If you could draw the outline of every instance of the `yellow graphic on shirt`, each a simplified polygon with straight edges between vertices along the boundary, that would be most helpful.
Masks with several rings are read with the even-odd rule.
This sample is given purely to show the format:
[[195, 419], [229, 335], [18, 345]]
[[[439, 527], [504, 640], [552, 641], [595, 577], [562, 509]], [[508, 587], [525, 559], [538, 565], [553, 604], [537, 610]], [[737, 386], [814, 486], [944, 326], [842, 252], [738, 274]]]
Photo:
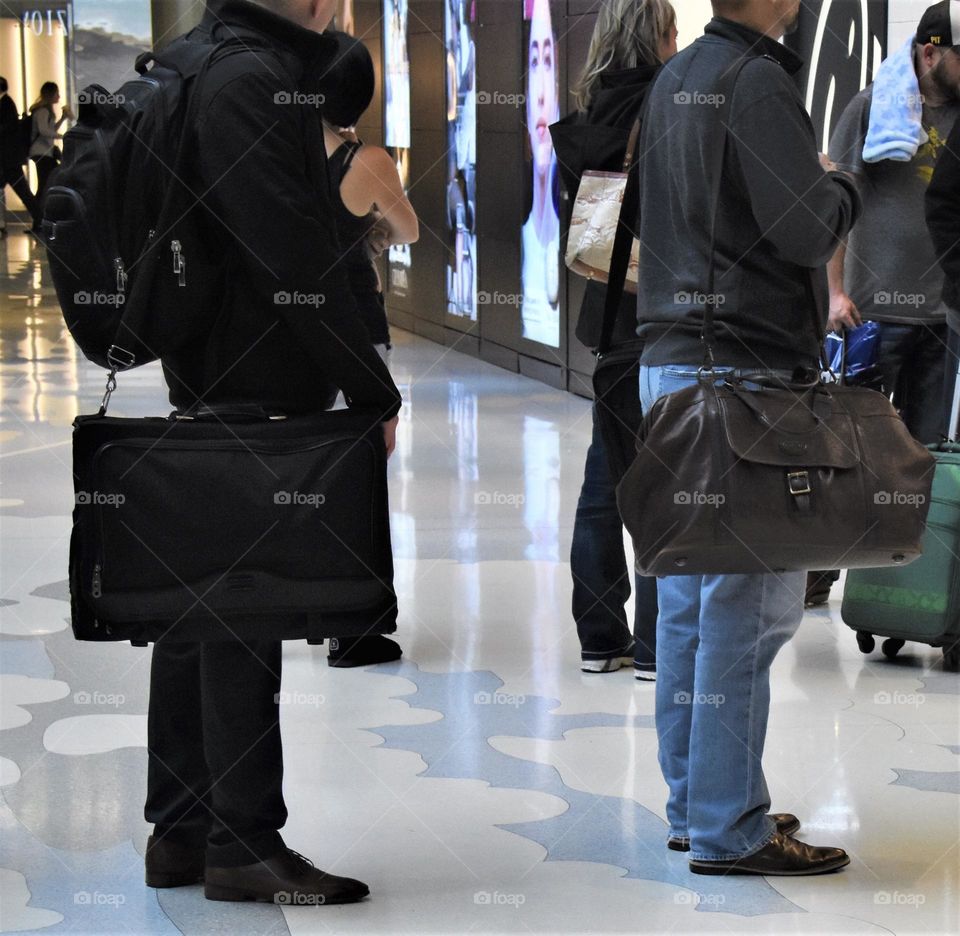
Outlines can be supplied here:
[[925, 184], [929, 184], [932, 178], [936, 162], [941, 150], [946, 144], [946, 137], [934, 126], [924, 128], [928, 134], [928, 141], [919, 147], [915, 159], [918, 163], [922, 161], [924, 165], [917, 165], [916, 170], [920, 178]]

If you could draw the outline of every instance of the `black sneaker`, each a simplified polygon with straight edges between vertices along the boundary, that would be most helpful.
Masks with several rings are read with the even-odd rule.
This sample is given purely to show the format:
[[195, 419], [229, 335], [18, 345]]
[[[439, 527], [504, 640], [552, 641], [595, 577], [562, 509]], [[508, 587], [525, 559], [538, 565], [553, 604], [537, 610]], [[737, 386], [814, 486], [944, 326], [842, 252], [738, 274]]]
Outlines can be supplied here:
[[331, 638], [329, 642], [328, 666], [344, 668], [378, 664], [398, 660], [402, 655], [402, 648], [394, 641], [382, 635], [372, 635], [359, 637]]
[[617, 671], [621, 666], [628, 665], [633, 661], [634, 645], [632, 641], [629, 645], [606, 655], [596, 652], [582, 652], [581, 659], [581, 671], [589, 673], [605, 673]]
[[634, 672], [636, 680], [652, 682], [656, 681], [656, 664], [642, 664], [634, 660]]

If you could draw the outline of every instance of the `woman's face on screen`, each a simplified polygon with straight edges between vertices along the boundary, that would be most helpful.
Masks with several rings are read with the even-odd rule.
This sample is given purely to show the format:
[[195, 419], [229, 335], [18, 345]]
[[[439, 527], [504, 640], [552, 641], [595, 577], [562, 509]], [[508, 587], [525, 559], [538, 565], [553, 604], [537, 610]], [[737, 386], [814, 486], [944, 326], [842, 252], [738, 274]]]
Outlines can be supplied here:
[[552, 157], [552, 142], [548, 129], [549, 124], [557, 120], [557, 76], [556, 45], [552, 27], [549, 0], [534, 0], [528, 48], [527, 124], [535, 171], [542, 174], [548, 171]]

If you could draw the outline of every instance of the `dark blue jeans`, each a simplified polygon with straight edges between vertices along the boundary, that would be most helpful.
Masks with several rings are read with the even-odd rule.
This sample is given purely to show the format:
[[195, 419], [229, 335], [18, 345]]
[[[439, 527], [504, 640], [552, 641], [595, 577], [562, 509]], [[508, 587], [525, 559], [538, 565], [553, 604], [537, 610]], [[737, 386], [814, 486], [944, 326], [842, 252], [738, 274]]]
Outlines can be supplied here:
[[924, 445], [939, 442], [946, 430], [942, 401], [944, 397], [948, 364], [955, 370], [955, 360], [947, 361], [947, 327], [945, 323], [933, 324], [907, 325], [881, 322], [881, 342], [878, 362], [882, 375], [883, 392], [893, 397], [893, 404], [899, 411], [910, 433]]
[[[587, 455], [583, 482], [576, 511], [571, 552], [571, 569], [573, 580], [573, 612], [584, 659], [601, 659], [618, 655], [618, 651], [628, 649], [631, 642], [625, 607], [631, 593], [630, 578], [623, 542], [623, 529], [616, 502], [615, 487], [607, 460], [602, 438], [594, 412], [592, 440]], [[635, 660], [644, 669], [655, 670], [656, 652], [657, 590], [656, 579], [634, 575], [635, 585]]]

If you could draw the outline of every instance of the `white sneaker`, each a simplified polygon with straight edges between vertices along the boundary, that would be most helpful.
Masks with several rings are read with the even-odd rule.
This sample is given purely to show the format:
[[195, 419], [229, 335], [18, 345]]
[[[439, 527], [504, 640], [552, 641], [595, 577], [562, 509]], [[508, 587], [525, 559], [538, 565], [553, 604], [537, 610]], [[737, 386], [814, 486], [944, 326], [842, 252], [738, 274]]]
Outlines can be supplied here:
[[625, 656], [600, 659], [581, 660], [581, 671], [589, 673], [606, 673], [615, 671], [623, 666], [628, 665], [633, 661], [633, 656]]

